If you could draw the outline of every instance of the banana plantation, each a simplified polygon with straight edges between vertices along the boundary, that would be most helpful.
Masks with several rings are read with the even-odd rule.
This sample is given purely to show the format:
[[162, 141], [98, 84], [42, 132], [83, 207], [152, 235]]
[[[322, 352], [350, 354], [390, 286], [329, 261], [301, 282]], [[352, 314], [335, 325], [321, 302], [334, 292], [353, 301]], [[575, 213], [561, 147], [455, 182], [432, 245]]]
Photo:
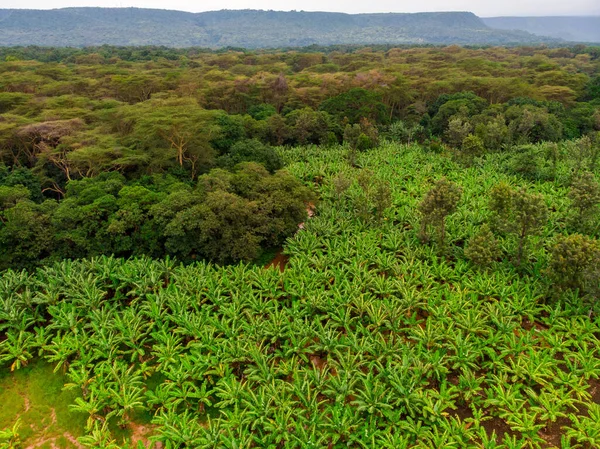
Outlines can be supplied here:
[[[6, 270], [0, 276], [0, 408], [8, 407], [4, 393], [10, 380], [35, 366], [50, 366], [45, 375], [62, 379], [58, 394], [69, 395], [63, 410], [57, 401], [56, 412], [71, 418], [74, 430], [58, 447], [113, 448], [474, 448], [600, 448], [600, 247], [596, 160], [585, 141], [527, 147], [529, 157], [504, 151], [466, 159], [419, 146], [387, 142], [369, 151], [355, 151], [347, 146], [279, 148], [286, 170], [316, 192], [314, 215], [282, 247], [289, 259], [284, 269], [244, 263], [222, 266], [200, 261], [187, 264], [171, 259], [103, 257], [60, 261], [29, 271]], [[0, 448], [36, 447], [25, 420], [30, 403], [0, 412]], [[126, 432], [142, 417], [151, 431], [143, 442]], [[533, 167], [534, 155], [554, 153]]]

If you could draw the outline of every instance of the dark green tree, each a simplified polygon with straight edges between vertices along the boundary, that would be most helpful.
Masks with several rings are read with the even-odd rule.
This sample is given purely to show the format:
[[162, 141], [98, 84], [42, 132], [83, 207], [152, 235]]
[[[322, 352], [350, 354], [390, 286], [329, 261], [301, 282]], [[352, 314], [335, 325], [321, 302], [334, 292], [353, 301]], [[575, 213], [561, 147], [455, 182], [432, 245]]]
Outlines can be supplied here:
[[226, 155], [220, 157], [217, 162], [219, 166], [231, 169], [240, 162], [256, 162], [264, 165], [267, 170], [272, 173], [283, 167], [283, 162], [275, 150], [271, 147], [266, 145], [255, 139], [240, 141], [234, 144]]

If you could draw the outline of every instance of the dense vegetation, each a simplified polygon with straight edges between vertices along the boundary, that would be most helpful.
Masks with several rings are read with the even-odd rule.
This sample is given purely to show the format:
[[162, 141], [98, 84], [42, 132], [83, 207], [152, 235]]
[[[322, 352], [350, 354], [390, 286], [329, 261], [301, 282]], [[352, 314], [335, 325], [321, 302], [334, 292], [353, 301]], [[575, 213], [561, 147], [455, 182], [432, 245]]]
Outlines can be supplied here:
[[[30, 267], [54, 259], [103, 255], [171, 255], [185, 261], [199, 257], [221, 262], [251, 260], [260, 254], [262, 248], [279, 246], [305, 218], [302, 205], [311, 201], [311, 194], [283, 172], [266, 177], [265, 169], [242, 163], [259, 162], [271, 173], [281, 168], [281, 159], [269, 145], [348, 144], [353, 161], [359, 151], [376, 146], [382, 137], [399, 142], [416, 142], [440, 152], [446, 144], [458, 150], [465, 165], [486, 153], [510, 149], [513, 169], [534, 180], [561, 176], [554, 162], [567, 147], [535, 144], [578, 138], [584, 139], [571, 145], [596, 165], [600, 88], [598, 48], [465, 50], [457, 47], [321, 53], [179, 52], [166, 49], [105, 48], [66, 52], [33, 48], [5, 50], [7, 60], [0, 64], [0, 163], [0, 268]], [[57, 63], [18, 60], [19, 56], [58, 59]], [[254, 221], [236, 222], [230, 215], [253, 217]]]
[[[204, 52], [104, 47], [92, 50], [12, 49], [0, 68], [0, 158], [0, 262], [5, 269], [0, 276], [0, 400], [17, 410], [15, 415], [0, 414], [0, 448], [31, 444], [37, 426], [32, 417], [48, 413], [50, 401], [34, 378], [45, 375], [56, 399], [54, 441], [102, 448], [135, 447], [135, 427], [144, 422], [151, 440], [170, 448], [315, 448], [370, 447], [393, 448], [592, 448], [600, 446], [600, 83], [599, 49], [579, 46], [571, 49], [462, 49], [458, 47], [314, 52]], [[263, 250], [283, 243], [288, 261], [284, 271], [252, 264]], [[30, 382], [31, 394], [18, 382]], [[306, 221], [307, 206], [316, 213]]]
[[164, 45], [172, 47], [184, 47], [197, 46], [213, 48], [227, 47], [264, 48], [297, 47], [310, 45], [355, 44], [421, 44], [426, 43], [449, 44], [483, 44], [494, 45], [557, 42], [557, 39], [533, 35], [523, 31], [491, 29], [474, 14], [466, 12], [450, 12], [407, 14], [390, 13], [384, 14], [352, 14], [326, 12], [239, 10], [227, 10], [198, 13], [153, 9], [123, 8], [66, 8], [53, 10], [0, 10], [0, 45], [26, 45], [83, 46], [107, 44], [112, 45]]
[[[290, 171], [306, 181], [322, 176], [318, 214], [285, 246], [290, 259], [285, 272], [242, 265], [220, 268], [201, 263], [185, 267], [169, 261], [98, 259], [56, 264], [33, 273], [6, 271], [0, 282], [2, 325], [6, 338], [0, 346], [4, 366], [18, 369], [39, 355], [67, 374], [68, 387], [79, 394], [71, 408], [75, 418], [86, 417], [88, 435], [80, 440], [91, 447], [123, 447], [110, 430], [118, 424], [126, 427], [143, 409], [153, 414], [154, 438], [170, 447], [505, 447], [597, 447], [600, 359], [598, 355], [599, 305], [581, 298], [598, 288], [598, 245], [587, 237], [573, 237], [571, 243], [559, 236], [576, 231], [568, 222], [573, 212], [568, 188], [554, 181], [533, 183], [504, 171], [505, 158], [498, 153], [469, 168], [417, 146], [390, 144], [360, 154], [354, 169], [340, 148], [304, 147], [284, 151]], [[530, 198], [542, 197], [547, 219], [528, 234], [526, 254], [516, 266], [521, 233], [499, 230], [497, 191], [504, 184]], [[443, 178], [460, 192], [446, 216], [446, 239], [423, 244], [418, 232], [430, 199], [431, 181]], [[553, 276], [562, 277], [563, 244], [587, 251], [577, 241], [591, 242], [592, 259], [570, 267], [591, 280], [584, 288], [565, 285], [561, 293], [552, 282]], [[494, 248], [485, 266], [466, 251], [473, 247]], [[389, 201], [379, 201], [381, 186], [387, 187]], [[482, 224], [495, 231], [482, 232]]]

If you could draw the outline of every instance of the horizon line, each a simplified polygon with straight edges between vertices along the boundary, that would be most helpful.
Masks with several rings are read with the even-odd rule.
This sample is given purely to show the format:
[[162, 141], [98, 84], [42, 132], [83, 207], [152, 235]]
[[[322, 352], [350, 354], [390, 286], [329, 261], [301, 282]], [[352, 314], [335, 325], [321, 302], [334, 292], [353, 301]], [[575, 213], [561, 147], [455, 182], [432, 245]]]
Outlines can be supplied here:
[[466, 10], [446, 10], [424, 11], [411, 12], [393, 11], [381, 11], [352, 13], [340, 11], [310, 10], [299, 10], [295, 9], [287, 10], [261, 9], [250, 8], [236, 9], [232, 9], [226, 8], [201, 11], [195, 11], [176, 9], [145, 7], [133, 6], [66, 6], [55, 8], [26, 8], [22, 7], [4, 8], [0, 8], [0, 10], [43, 11], [58, 11], [68, 9], [131, 9], [161, 11], [170, 11], [197, 14], [226, 11], [255, 11], [259, 12], [304, 13], [328, 13], [333, 14], [356, 15], [391, 14], [424, 14], [447, 13], [469, 13], [481, 18], [555, 18], [566, 17], [571, 18], [580, 17], [600, 17], [600, 13], [582, 13], [570, 15], [561, 14], [555, 15], [551, 14], [541, 15], [492, 15], [480, 16], [472, 11]]

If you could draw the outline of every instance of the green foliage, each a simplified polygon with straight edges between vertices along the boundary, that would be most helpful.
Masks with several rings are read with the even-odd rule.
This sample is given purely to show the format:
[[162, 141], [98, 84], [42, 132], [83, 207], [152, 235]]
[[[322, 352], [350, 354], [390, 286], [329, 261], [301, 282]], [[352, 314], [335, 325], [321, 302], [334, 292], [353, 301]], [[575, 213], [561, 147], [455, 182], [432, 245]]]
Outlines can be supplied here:
[[485, 123], [478, 123], [475, 127], [475, 135], [481, 139], [485, 148], [491, 151], [500, 151], [510, 140], [510, 133], [504, 117], [500, 115], [490, 119]]
[[21, 442], [19, 434], [19, 428], [21, 424], [21, 419], [17, 418], [13, 426], [9, 428], [0, 431], [0, 449], [16, 449], [21, 447]]
[[243, 123], [240, 117], [230, 116], [226, 114], [222, 114], [218, 116], [217, 121], [220, 130], [219, 134], [212, 136], [210, 143], [220, 154], [225, 154], [232, 148], [235, 143], [245, 138], [246, 134]]
[[461, 117], [457, 116], [453, 116], [448, 122], [447, 128], [444, 134], [445, 140], [451, 145], [458, 147], [465, 141], [470, 134], [471, 136], [472, 127], [471, 123]]
[[4, 114], [10, 111], [18, 106], [23, 104], [27, 102], [31, 97], [31, 95], [18, 92], [0, 92], [0, 114]]
[[470, 134], [462, 140], [462, 148], [461, 155], [468, 163], [472, 163], [475, 158], [483, 156], [485, 150], [483, 142], [480, 138], [474, 135]]
[[[104, 47], [90, 49], [0, 48], [0, 161], [0, 269], [0, 326], [0, 386], [0, 428], [9, 428], [21, 412], [23, 445], [40, 445], [30, 425], [48, 422], [51, 406], [26, 413], [19, 393], [4, 387], [44, 359], [58, 375], [36, 371], [30, 377], [60, 384], [51, 397], [59, 399], [66, 372], [69, 394], [54, 402], [59, 423], [66, 414], [85, 418], [71, 434], [88, 446], [119, 447], [141, 416], [164, 447], [335, 447], [538, 447], [544, 428], [563, 427], [563, 447], [593, 443], [596, 415], [590, 395], [600, 374], [597, 351], [598, 278], [594, 194], [600, 156], [597, 103], [584, 101], [586, 88], [598, 73], [596, 48], [334, 47], [286, 51], [208, 50]], [[574, 225], [586, 223], [587, 237], [555, 237]], [[283, 271], [262, 268], [262, 253], [278, 253], [276, 263]], [[418, 226], [424, 239], [435, 233], [440, 250], [418, 244]], [[448, 156], [461, 149], [470, 167], [461, 167]], [[510, 434], [503, 437], [487, 431], [492, 423]], [[65, 448], [70, 442], [58, 438], [53, 444]]]
[[43, 198], [39, 179], [35, 175], [32, 171], [24, 168], [16, 168], [10, 169], [7, 167], [0, 166], [0, 186], [5, 186], [9, 187], [18, 186], [25, 186], [29, 191], [30, 198], [39, 203]]
[[501, 232], [513, 234], [517, 239], [516, 265], [520, 266], [523, 259], [526, 255], [527, 245], [530, 237], [541, 233], [548, 219], [548, 210], [543, 195], [528, 193], [525, 189], [513, 190], [506, 183], [495, 186], [490, 195], [489, 207], [493, 214], [492, 219], [493, 226]]
[[51, 214], [57, 209], [54, 201], [48, 200], [39, 205], [27, 200], [17, 202], [14, 206], [6, 209], [0, 213], [0, 268], [5, 269], [11, 267], [32, 267], [51, 255], [54, 249], [53, 243], [56, 238], [55, 232], [51, 222]]
[[519, 143], [538, 143], [544, 141], [557, 142], [563, 137], [563, 129], [562, 125], [555, 115], [547, 111], [547, 109], [530, 105], [520, 106], [515, 105], [510, 107], [506, 110], [506, 116], [510, 123], [509, 128], [513, 141]]
[[[353, 198], [355, 211], [358, 217], [366, 223], [375, 218], [378, 223], [382, 222], [385, 211], [393, 205], [392, 192], [389, 183], [381, 179], [376, 179], [370, 170], [361, 170], [357, 178], [357, 182], [360, 188], [360, 193]], [[333, 180], [338, 198], [345, 192], [350, 185], [350, 181], [341, 174]]]
[[560, 291], [568, 289], [577, 290], [580, 295], [590, 294], [592, 298], [600, 291], [600, 267], [598, 263], [600, 259], [600, 245], [598, 241], [582, 235], [576, 234], [567, 236], [559, 236], [550, 251], [549, 276], [553, 283], [553, 287]]
[[420, 142], [424, 140], [425, 134], [425, 128], [419, 124], [410, 125], [405, 122], [400, 120], [393, 123], [387, 128], [386, 137], [394, 141], [410, 144], [414, 141]]
[[515, 192], [513, 199], [514, 213], [517, 237], [519, 241], [519, 246], [517, 252], [517, 266], [520, 265], [527, 240], [530, 236], [540, 234], [548, 219], [548, 208], [542, 195], [529, 193], [522, 189]]
[[591, 100], [600, 98], [600, 75], [598, 75], [589, 81], [586, 87], [586, 95], [587, 99]]
[[[441, 135], [448, 130], [450, 123], [452, 119], [461, 119], [460, 127], [470, 126], [466, 122], [468, 118], [480, 113], [486, 108], [487, 104], [483, 98], [479, 97], [471, 92], [460, 92], [462, 93], [440, 95], [436, 101], [430, 108], [429, 113], [432, 118], [432, 130], [436, 135]], [[457, 144], [460, 144], [461, 140], [472, 130], [468, 129], [467, 133], [457, 140]], [[458, 127], [459, 123], [457, 121], [454, 126]]]
[[337, 200], [341, 201], [343, 196], [344, 196], [352, 184], [352, 180], [346, 176], [343, 172], [339, 172], [332, 180], [332, 184]]
[[231, 169], [240, 162], [256, 162], [262, 164], [271, 173], [282, 168], [282, 160], [274, 149], [261, 143], [260, 141], [253, 139], [238, 142], [232, 146], [228, 153], [218, 159], [217, 164], [225, 168]]
[[595, 219], [598, 209], [598, 204], [600, 204], [600, 184], [597, 182], [593, 173], [585, 172], [573, 181], [569, 191], [568, 196], [571, 201], [576, 213], [573, 221], [575, 225], [581, 229], [585, 229], [587, 223]]
[[303, 145], [309, 143], [318, 144], [327, 142], [329, 131], [331, 128], [330, 117], [326, 112], [316, 111], [308, 107], [303, 109], [291, 111], [286, 117], [286, 121], [290, 131], [290, 137], [297, 143]]
[[263, 247], [276, 247], [296, 231], [297, 225], [305, 219], [305, 203], [313, 200], [312, 193], [286, 172], [277, 172], [272, 175], [260, 164], [245, 162], [234, 167], [235, 173], [216, 169], [199, 178], [195, 190], [184, 184], [157, 178], [149, 181], [146, 186], [130, 184], [119, 173], [105, 173], [95, 177], [72, 181], [68, 184], [64, 199], [58, 203], [47, 201], [39, 205], [27, 200], [28, 192], [24, 187], [0, 187], [0, 199], [4, 209], [0, 214], [0, 260], [3, 268], [14, 267], [32, 267], [46, 259], [90, 257], [104, 254], [131, 255], [176, 256], [186, 261], [198, 258], [205, 258], [219, 262], [249, 261], [259, 256]]
[[[190, 226], [191, 232], [201, 232], [194, 218], [209, 211], [204, 199], [211, 194], [217, 206], [227, 208], [227, 221], [246, 211], [244, 199], [270, 193], [269, 205], [286, 207], [290, 194], [281, 185], [304, 188], [319, 176], [320, 201], [315, 215], [298, 233], [296, 220], [288, 220], [294, 233], [283, 249], [289, 259], [284, 271], [245, 264], [221, 266], [201, 261], [184, 265], [169, 259], [103, 257], [57, 262], [33, 272], [5, 270], [0, 277], [0, 409], [0, 429], [13, 426], [15, 413], [22, 413], [21, 440], [26, 447], [40, 440], [29, 424], [50, 425], [53, 406], [58, 420], [42, 434], [81, 436], [81, 444], [115, 448], [135, 445], [130, 431], [141, 423], [153, 432], [150, 439], [167, 447], [280, 446], [303, 449], [312, 440], [315, 446], [444, 447], [542, 446], [540, 429], [562, 426], [563, 447], [593, 442], [598, 413], [593, 394], [600, 368], [597, 350], [598, 305], [566, 289], [555, 299], [549, 267], [555, 259], [547, 245], [531, 245], [532, 266], [519, 270], [506, 259], [485, 270], [475, 270], [458, 247], [474, 235], [483, 236], [484, 249], [493, 238], [484, 228], [473, 228], [486, 220], [491, 185], [516, 181], [500, 169], [501, 154], [482, 159], [477, 168], [464, 169], [443, 155], [426, 152], [416, 146], [385, 144], [360, 155], [361, 171], [349, 166], [340, 148], [296, 147], [279, 149], [290, 174], [271, 174], [257, 165], [245, 163], [233, 172], [218, 169], [186, 184], [166, 176], [148, 176], [118, 189], [124, 178], [106, 177], [72, 184], [66, 196], [86, 205], [111, 193], [125, 210], [122, 230], [139, 221], [156, 194], [165, 220], [158, 229]], [[459, 180], [463, 194], [448, 222], [448, 258], [440, 258], [429, 246], [417, 244], [420, 196], [442, 175]], [[554, 210], [545, 238], [559, 233], [568, 211], [565, 187], [543, 182], [531, 183], [521, 180], [531, 193], [542, 193]], [[378, 184], [392, 203], [381, 221], [375, 221]], [[355, 202], [370, 192], [369, 220], [356, 217]], [[504, 439], [489, 427], [489, 422], [507, 431]], [[23, 393], [30, 395], [30, 409], [26, 414]], [[498, 247], [507, 248], [508, 239], [498, 237]], [[284, 222], [264, 232], [277, 233]], [[571, 251], [574, 260], [590, 261]], [[598, 274], [581, 278], [597, 282]], [[334, 189], [340, 183], [341, 202]], [[298, 214], [307, 206], [298, 203]]]
[[386, 209], [390, 208], [393, 204], [392, 191], [390, 186], [388, 182], [382, 181], [377, 181], [374, 186], [372, 196], [375, 207], [375, 211], [377, 219], [380, 223], [383, 219], [383, 216]]
[[122, 109], [119, 120], [129, 128], [125, 135], [124, 141], [126, 145], [135, 145], [152, 154], [150, 163], [159, 168], [164, 168], [171, 164], [175, 163], [181, 167], [185, 165], [190, 167], [192, 177], [209, 167], [213, 162], [215, 153], [210, 141], [218, 134], [218, 128], [214, 125], [215, 113], [200, 108], [195, 101], [185, 100], [152, 100]]
[[494, 235], [488, 225], [484, 224], [474, 236], [469, 241], [465, 249], [465, 255], [474, 265], [482, 267], [488, 267], [500, 257], [500, 247]]
[[489, 194], [489, 202], [488, 206], [492, 213], [491, 222], [493, 231], [505, 234], [510, 232], [514, 227], [514, 222], [512, 218], [514, 205], [513, 204], [514, 192], [510, 185], [505, 182], [501, 182], [493, 187]]
[[17, 185], [12, 187], [4, 186], [0, 186], [0, 211], [14, 206], [19, 202], [30, 199], [30, 192], [25, 186]]
[[276, 114], [277, 112], [274, 106], [265, 103], [259, 105], [253, 106], [249, 108], [248, 113], [253, 118], [256, 120], [264, 120]]
[[539, 147], [532, 145], [518, 146], [514, 150], [514, 154], [510, 161], [510, 170], [515, 173], [527, 179], [532, 180], [540, 179], [543, 175], [543, 165], [544, 161], [543, 156], [540, 152]]
[[461, 198], [463, 189], [444, 177], [436, 182], [432, 188], [425, 196], [419, 205], [419, 211], [422, 216], [420, 234], [420, 238], [425, 241], [429, 239], [427, 231], [427, 227], [431, 225], [435, 228], [439, 245], [443, 249], [445, 245], [446, 223], [446, 217], [454, 213]]
[[380, 95], [362, 88], [354, 88], [344, 93], [328, 99], [319, 105], [319, 109], [328, 113], [335, 119], [339, 121], [347, 120], [351, 124], [356, 124], [365, 118], [374, 123], [385, 123], [389, 115], [385, 105], [381, 101]]

